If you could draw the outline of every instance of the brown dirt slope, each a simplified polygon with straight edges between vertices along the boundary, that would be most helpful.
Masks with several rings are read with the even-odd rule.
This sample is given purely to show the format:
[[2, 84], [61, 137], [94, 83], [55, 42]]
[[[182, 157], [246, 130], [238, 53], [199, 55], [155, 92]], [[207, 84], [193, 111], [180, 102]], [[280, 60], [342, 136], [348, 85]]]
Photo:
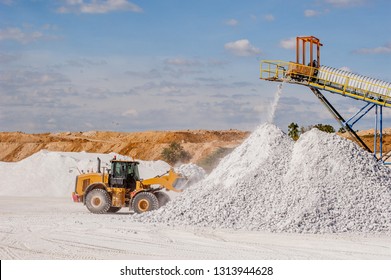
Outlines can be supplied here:
[[[368, 130], [362, 130], [357, 132], [357, 133], [367, 146], [372, 150], [373, 150], [374, 146], [374, 129], [370, 129]], [[383, 153], [386, 154], [391, 154], [391, 128], [387, 128], [383, 129], [383, 138], [382, 145]], [[376, 148], [378, 152], [380, 148], [380, 143], [379, 134], [377, 137], [377, 143]], [[348, 139], [352, 140], [352, 138], [347, 132], [340, 135]]]
[[[21, 160], [43, 149], [54, 151], [76, 152], [87, 151], [85, 152], [107, 153], [114, 152], [143, 160], [156, 160], [161, 159], [161, 153], [163, 149], [173, 142], [179, 142], [184, 148], [192, 156], [191, 161], [199, 164], [205, 168], [210, 168], [215, 163], [216, 157], [221, 157], [241, 143], [249, 134], [249, 132], [234, 130], [183, 130], [179, 131], [168, 131], [124, 132], [93, 131], [83, 132], [68, 132], [54, 133], [28, 134], [20, 132], [0, 132], [0, 161], [12, 162]], [[358, 133], [370, 148], [373, 149], [373, 130], [366, 130]], [[385, 134], [383, 140], [383, 150], [386, 152], [391, 150], [391, 129], [384, 129]], [[346, 133], [341, 135], [349, 139], [351, 137]]]
[[137, 159], [146, 160], [156, 160], [161, 159], [161, 151], [172, 142], [179, 142], [192, 156], [191, 162], [198, 162], [221, 149], [230, 149], [236, 147], [248, 136], [248, 132], [236, 130], [225, 130], [221, 131], [205, 130], [188, 130], [184, 131], [152, 131], [127, 133], [123, 132], [92, 131], [86, 132], [68, 132], [56, 133], [28, 134], [20, 132], [0, 132], [0, 161], [18, 161], [27, 157], [43, 149], [54, 151], [79, 152], [84, 151], [89, 152], [106, 153], [115, 152], [123, 155], [127, 155]]

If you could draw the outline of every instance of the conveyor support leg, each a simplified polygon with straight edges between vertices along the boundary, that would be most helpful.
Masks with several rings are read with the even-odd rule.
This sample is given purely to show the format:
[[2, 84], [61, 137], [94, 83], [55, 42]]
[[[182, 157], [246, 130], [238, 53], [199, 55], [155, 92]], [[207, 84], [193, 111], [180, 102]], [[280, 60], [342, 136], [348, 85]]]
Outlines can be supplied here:
[[351, 127], [338, 112], [324, 96], [317, 88], [311, 87], [310, 88], [315, 95], [325, 106], [333, 116], [346, 130], [356, 142], [360, 145], [367, 151], [371, 153], [373, 152], [370, 149]]

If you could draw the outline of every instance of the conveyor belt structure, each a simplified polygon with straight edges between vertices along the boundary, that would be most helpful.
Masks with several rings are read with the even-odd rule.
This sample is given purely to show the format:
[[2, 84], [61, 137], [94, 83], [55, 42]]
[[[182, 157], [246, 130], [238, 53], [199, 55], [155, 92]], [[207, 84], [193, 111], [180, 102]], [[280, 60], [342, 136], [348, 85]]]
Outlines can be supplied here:
[[[261, 61], [260, 70], [260, 79], [269, 81], [282, 82], [303, 85], [309, 87], [316, 97], [321, 101], [334, 117], [350, 134], [354, 140], [366, 150], [373, 153], [378, 160], [384, 163], [389, 163], [385, 161], [391, 156], [391, 153], [383, 153], [383, 107], [391, 107], [391, 83], [377, 79], [361, 75], [344, 70], [326, 66], [320, 65], [320, 40], [313, 36], [306, 37], [297, 37], [296, 54], [296, 62], [289, 62], [278, 60], [265, 60]], [[321, 92], [321, 90], [341, 95], [358, 100], [364, 101], [365, 104], [357, 113], [346, 121], [342, 116]], [[374, 145], [372, 151], [368, 146], [357, 134], [352, 126], [373, 109], [375, 110], [375, 122]], [[308, 56], [310, 63], [305, 63]], [[316, 58], [315, 56], [314, 48], [316, 48]], [[307, 49], [309, 44], [309, 56]]]

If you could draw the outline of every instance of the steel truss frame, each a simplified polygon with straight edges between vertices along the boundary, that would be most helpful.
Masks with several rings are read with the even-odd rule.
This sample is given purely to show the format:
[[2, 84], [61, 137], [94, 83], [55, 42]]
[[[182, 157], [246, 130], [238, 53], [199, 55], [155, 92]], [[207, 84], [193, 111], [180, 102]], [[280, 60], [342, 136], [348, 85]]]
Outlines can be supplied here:
[[[328, 110], [333, 116], [341, 125], [362, 148], [369, 152], [373, 154], [376, 159], [386, 165], [391, 165], [391, 162], [387, 162], [385, 161], [391, 157], [391, 150], [386, 153], [383, 152], [383, 106], [369, 102], [364, 106], [355, 114], [346, 121], [330, 102], [326, 99], [324, 95], [318, 89], [314, 87], [309, 87], [314, 94]], [[373, 149], [371, 150], [365, 142], [361, 138], [352, 127], [373, 109], [375, 109], [375, 119], [374, 140]], [[377, 150], [378, 142], [379, 144], [379, 150]]]

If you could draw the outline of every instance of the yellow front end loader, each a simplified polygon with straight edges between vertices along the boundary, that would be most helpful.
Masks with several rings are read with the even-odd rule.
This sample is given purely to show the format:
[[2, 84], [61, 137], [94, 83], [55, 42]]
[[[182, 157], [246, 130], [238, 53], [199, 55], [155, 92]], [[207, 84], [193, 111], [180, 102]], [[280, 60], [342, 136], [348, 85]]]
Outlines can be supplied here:
[[115, 159], [111, 160], [111, 169], [101, 171], [100, 164], [100, 160], [98, 157], [98, 173], [79, 174], [76, 178], [75, 190], [72, 194], [73, 202], [83, 202], [90, 212], [98, 214], [111, 213], [117, 212], [124, 207], [128, 207], [132, 211], [139, 213], [158, 209], [167, 203], [170, 199], [164, 190], [178, 192], [182, 191], [176, 187], [183, 186], [187, 183], [187, 179], [176, 172], [171, 168], [166, 174], [147, 179], [140, 179], [138, 167], [139, 162], [135, 161], [128, 161]]

